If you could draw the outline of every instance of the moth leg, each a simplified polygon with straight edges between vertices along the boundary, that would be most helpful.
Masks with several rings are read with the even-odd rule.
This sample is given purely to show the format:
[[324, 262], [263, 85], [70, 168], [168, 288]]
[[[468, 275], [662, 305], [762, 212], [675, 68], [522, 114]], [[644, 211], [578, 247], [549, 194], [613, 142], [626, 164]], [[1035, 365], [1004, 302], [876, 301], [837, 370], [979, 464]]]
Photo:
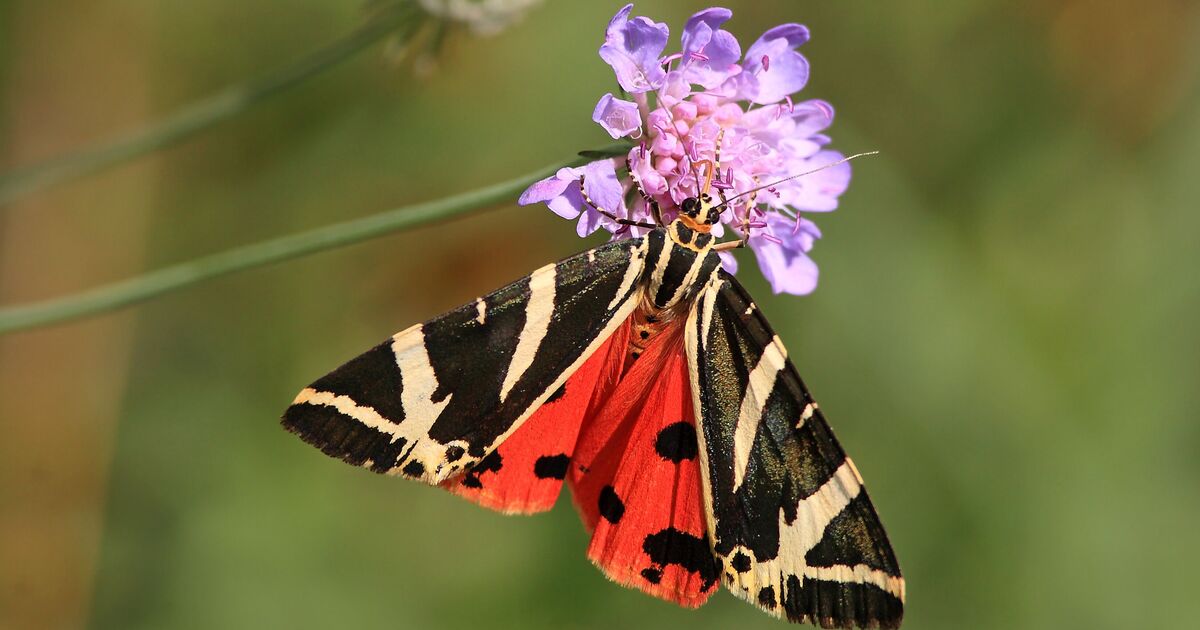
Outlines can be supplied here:
[[584, 177], [580, 176], [580, 190], [583, 200], [596, 211], [609, 218], [620, 225], [641, 227], [651, 229], [657, 228], [658, 225], [649, 223], [620, 218], [610, 212], [603, 209], [593, 202], [587, 194], [584, 188]]

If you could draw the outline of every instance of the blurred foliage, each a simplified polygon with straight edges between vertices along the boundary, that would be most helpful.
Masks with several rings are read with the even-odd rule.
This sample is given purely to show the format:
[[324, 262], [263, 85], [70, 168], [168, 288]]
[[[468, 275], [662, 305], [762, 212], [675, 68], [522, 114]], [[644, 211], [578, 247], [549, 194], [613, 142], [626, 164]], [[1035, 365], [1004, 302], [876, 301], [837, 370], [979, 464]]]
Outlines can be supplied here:
[[[1184, 0], [1103, 1], [846, 3], [749, 0], [730, 3], [743, 44], [780, 21], [806, 22], [815, 36], [804, 49], [814, 68], [807, 94], [838, 107], [834, 146], [848, 152], [879, 149], [883, 155], [856, 162], [854, 181], [838, 212], [816, 218], [825, 235], [815, 250], [823, 284], [810, 298], [773, 297], [750, 264], [744, 275], [870, 486], [908, 579], [908, 628], [1180, 627], [1195, 618], [1200, 514], [1200, 247], [1200, 90], [1200, 7]], [[129, 356], [103, 368], [130, 371], [116, 433], [89, 624], [98, 628], [326, 627], [431, 628], [783, 627], [723, 592], [700, 611], [686, 611], [611, 584], [583, 557], [587, 539], [566, 497], [549, 515], [502, 517], [430, 488], [367, 473], [326, 458], [278, 428], [278, 415], [302, 385], [389, 334], [584, 247], [568, 224], [541, 208], [509, 208], [225, 279], [138, 308]], [[145, 247], [147, 268], [502, 180], [607, 140], [589, 114], [613, 78], [595, 53], [615, 3], [549, 2], [495, 38], [450, 32], [431, 72], [415, 74], [378, 52], [366, 55], [159, 157]], [[361, 14], [353, 1], [209, 2], [133, 3], [119, 8], [147, 27], [145, 89], [160, 112], [288, 60], [346, 31]], [[700, 3], [640, 1], [636, 11], [668, 22], [675, 33]], [[52, 208], [64, 224], [102, 220], [111, 210], [102, 198], [84, 206]], [[24, 59], [17, 38], [1, 35], [0, 77]], [[22, 0], [0, 10], [0, 26], [11, 32], [36, 4]], [[51, 115], [97, 115], [76, 101], [50, 109]], [[87, 51], [65, 39], [57, 50], [86, 59]], [[0, 560], [0, 571], [19, 574], [26, 568]], [[97, 66], [87, 72], [120, 75], [122, 68]], [[72, 82], [67, 72], [41, 81]]]

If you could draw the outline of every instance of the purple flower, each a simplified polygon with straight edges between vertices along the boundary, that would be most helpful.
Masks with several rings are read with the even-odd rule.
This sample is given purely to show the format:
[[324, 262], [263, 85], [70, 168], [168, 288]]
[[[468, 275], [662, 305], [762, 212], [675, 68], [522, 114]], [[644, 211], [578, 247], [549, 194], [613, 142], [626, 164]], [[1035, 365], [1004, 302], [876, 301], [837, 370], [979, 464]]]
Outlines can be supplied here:
[[[580, 236], [602, 227], [621, 239], [643, 231], [618, 224], [586, 203], [583, 194], [615, 217], [652, 222], [649, 206], [635, 186], [658, 203], [665, 221], [675, 218], [679, 202], [698, 194], [706, 174], [700, 163], [720, 161], [712, 186], [714, 195], [730, 200], [713, 234], [745, 239], [774, 291], [805, 295], [815, 288], [818, 276], [816, 264], [807, 256], [821, 232], [803, 213], [833, 211], [850, 181], [850, 166], [845, 163], [823, 169], [843, 157], [828, 147], [831, 139], [824, 133], [834, 120], [834, 108], [820, 100], [794, 100], [792, 96], [808, 83], [809, 63], [796, 49], [810, 39], [807, 27], [789, 23], [769, 29], [743, 52], [735, 36], [721, 27], [732, 18], [731, 10], [715, 7], [696, 13], [683, 26], [678, 52], [664, 53], [670, 35], [667, 26], [643, 17], [630, 17], [632, 4], [621, 9], [610, 22], [599, 54], [613, 69], [622, 88], [631, 95], [632, 102], [606, 93], [597, 104], [592, 118], [615, 138], [625, 137], [637, 143], [623, 161], [601, 160], [577, 169], [561, 169], [555, 176], [532, 185], [521, 198], [521, 204], [544, 202], [558, 215], [577, 220]], [[727, 272], [738, 271], [734, 257], [725, 251], [721, 257]], [[628, 176], [617, 178], [617, 166], [628, 166]]]
[[517, 202], [522, 205], [544, 202], [556, 214], [567, 219], [578, 219], [577, 232], [580, 237], [588, 236], [602, 226], [616, 233], [620, 226], [600, 213], [584, 199], [584, 195], [598, 206], [618, 216], [628, 215], [623, 202], [624, 190], [616, 175], [613, 159], [593, 161], [581, 168], [562, 168], [553, 176], [537, 182], [524, 191]]
[[806, 255], [821, 234], [816, 225], [806, 219], [791, 219], [777, 213], [767, 213], [766, 225], [759, 237], [750, 239], [750, 245], [765, 276], [775, 293], [808, 294], [816, 288], [818, 277], [817, 265]]
[[593, 121], [599, 124], [615, 139], [630, 135], [641, 128], [641, 119], [637, 104], [632, 102], [622, 100], [614, 97], [611, 93], [607, 93], [600, 99], [593, 113]]
[[747, 82], [753, 91], [745, 96], [754, 103], [763, 104], [774, 103], [802, 89], [807, 82], [809, 74], [809, 62], [795, 48], [809, 40], [808, 28], [798, 24], [785, 24], [768, 30], [751, 46], [746, 55], [745, 72], [754, 79]]
[[689, 82], [710, 89], [720, 86], [725, 80], [742, 70], [736, 63], [741, 56], [740, 45], [734, 36], [727, 31], [718, 29], [720, 25], [732, 17], [732, 11], [722, 8], [711, 8], [693, 15], [686, 23], [682, 34], [683, 78]]
[[615, 14], [607, 28], [605, 40], [599, 51], [600, 57], [613, 67], [619, 83], [624, 90], [631, 93], [642, 93], [661, 87], [665, 73], [658, 59], [666, 45], [669, 35], [669, 29], [665, 23], [656, 23], [644, 17], [627, 18], [634, 5], [628, 4]]

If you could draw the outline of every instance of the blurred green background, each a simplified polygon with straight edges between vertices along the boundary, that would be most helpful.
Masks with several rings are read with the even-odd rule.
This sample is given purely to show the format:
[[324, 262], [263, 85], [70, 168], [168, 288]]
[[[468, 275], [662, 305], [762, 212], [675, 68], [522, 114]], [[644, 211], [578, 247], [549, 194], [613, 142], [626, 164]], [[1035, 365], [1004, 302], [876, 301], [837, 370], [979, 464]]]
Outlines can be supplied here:
[[[1200, 5], [1186, 0], [861, 3], [747, 0], [734, 2], [731, 28], [747, 46], [767, 27], [791, 20], [810, 25], [812, 79], [803, 96], [825, 98], [838, 107], [834, 146], [846, 152], [880, 149], [882, 156], [860, 161], [839, 212], [819, 216], [821, 287], [809, 297], [772, 296], [751, 263], [742, 272], [869, 484], [908, 579], [907, 628], [1186, 628], [1200, 617], [1200, 325]], [[687, 611], [611, 584], [585, 559], [586, 537], [567, 499], [548, 515], [503, 517], [419, 484], [376, 476], [326, 458], [278, 428], [277, 417], [300, 387], [387, 335], [584, 247], [569, 224], [544, 209], [509, 204], [494, 211], [234, 276], [94, 320], [0, 338], [0, 628], [435, 628], [784, 627], [723, 592], [698, 611]], [[596, 52], [616, 2], [547, 2], [494, 38], [453, 29], [434, 65], [416, 73], [381, 46], [189, 142], [0, 209], [0, 303], [49, 298], [222, 249], [501, 181], [609, 142], [589, 114], [613, 77]], [[285, 3], [20, 0], [0, 4], [0, 166], [12, 169], [117, 134], [235, 82], [268, 72], [351, 30], [363, 14], [355, 0], [295, 0]], [[680, 27], [703, 2], [642, 1], [635, 11]]]

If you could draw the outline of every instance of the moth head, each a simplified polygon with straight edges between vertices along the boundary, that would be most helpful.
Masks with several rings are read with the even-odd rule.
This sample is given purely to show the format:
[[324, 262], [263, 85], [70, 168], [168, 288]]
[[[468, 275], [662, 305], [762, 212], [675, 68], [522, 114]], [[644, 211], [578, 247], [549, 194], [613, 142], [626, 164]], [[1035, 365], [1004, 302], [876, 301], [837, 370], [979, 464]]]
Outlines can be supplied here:
[[686, 198], [680, 205], [679, 218], [691, 229], [703, 232], [709, 232], [712, 225], [718, 222], [723, 208], [714, 204], [710, 194], [705, 192], [696, 197]]

